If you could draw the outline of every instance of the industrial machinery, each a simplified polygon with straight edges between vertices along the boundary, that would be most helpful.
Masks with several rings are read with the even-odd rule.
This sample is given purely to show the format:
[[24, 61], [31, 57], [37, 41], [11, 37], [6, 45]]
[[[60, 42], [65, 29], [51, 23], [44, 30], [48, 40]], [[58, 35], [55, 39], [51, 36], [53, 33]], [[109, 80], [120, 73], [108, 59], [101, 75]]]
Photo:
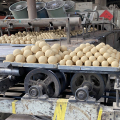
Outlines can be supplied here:
[[[0, 100], [0, 113], [23, 114], [30, 115], [36, 119], [51, 120], [51, 119], [56, 120], [82, 120], [119, 120], [120, 112], [119, 98], [120, 82], [120, 67], [113, 67], [75, 66], [64, 66], [57, 64], [45, 64], [29, 63], [25, 63], [7, 62], [3, 63], [4, 58], [0, 58], [0, 97], [2, 97], [2, 100]], [[16, 27], [23, 27], [27, 30], [29, 29], [36, 30], [36, 27], [40, 27], [39, 28], [38, 32], [42, 27], [53, 28], [61, 26], [66, 28], [67, 36], [67, 43], [72, 46], [71, 44], [72, 40], [70, 37], [70, 29], [76, 26], [83, 29], [83, 39], [87, 38], [89, 33], [88, 32], [91, 26], [93, 27], [93, 31], [92, 36], [94, 36], [94, 28], [100, 24], [102, 26], [101, 29], [106, 27], [110, 32], [107, 31], [105, 35], [99, 36], [96, 41], [96, 44], [100, 43], [101, 41], [111, 45], [115, 48], [117, 43], [118, 47], [119, 43], [120, 33], [119, 29], [115, 30], [116, 24], [111, 21], [100, 18], [101, 11], [96, 10], [96, 9], [82, 12], [74, 12], [74, 2], [70, 3], [69, 0], [66, 4], [61, 1], [52, 1], [47, 4], [45, 7], [43, 2], [43, 6], [49, 11], [48, 13], [49, 17], [53, 15], [56, 15], [54, 10], [62, 11], [61, 14], [66, 16], [59, 18], [51, 18], [21, 19], [6, 19], [0, 20], [1, 35], [3, 36], [2, 27], [6, 27], [8, 29], [8, 33], [10, 36], [10, 30]], [[13, 96], [13, 94], [10, 96], [5, 93], [12, 92], [23, 93], [19, 96]], [[23, 90], [18, 91], [16, 87], [22, 87]], [[66, 8], [66, 13], [63, 9], [63, 4]], [[35, 6], [38, 8], [38, 11], [43, 9], [38, 7], [40, 6]], [[3, 100], [7, 98], [11, 99]]]

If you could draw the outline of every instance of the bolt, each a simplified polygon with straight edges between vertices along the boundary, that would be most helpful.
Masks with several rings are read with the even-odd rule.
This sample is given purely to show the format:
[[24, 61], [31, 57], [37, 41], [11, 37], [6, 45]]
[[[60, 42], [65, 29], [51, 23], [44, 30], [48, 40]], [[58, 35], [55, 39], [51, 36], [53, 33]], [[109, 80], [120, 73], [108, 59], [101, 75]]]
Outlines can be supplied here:
[[79, 99], [83, 100], [84, 99], [86, 98], [86, 95], [84, 91], [82, 91], [78, 92], [78, 95], [77, 95]]
[[33, 96], [37, 96], [38, 93], [36, 89], [32, 89], [30, 92], [30, 95]]

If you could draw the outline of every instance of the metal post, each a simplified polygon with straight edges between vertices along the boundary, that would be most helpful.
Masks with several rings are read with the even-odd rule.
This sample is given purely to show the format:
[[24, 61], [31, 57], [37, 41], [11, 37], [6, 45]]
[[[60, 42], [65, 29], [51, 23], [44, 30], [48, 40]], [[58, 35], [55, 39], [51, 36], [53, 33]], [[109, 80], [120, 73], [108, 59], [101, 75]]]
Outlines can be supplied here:
[[67, 43], [70, 44], [71, 44], [70, 33], [70, 22], [69, 17], [66, 22], [68, 23], [66, 23], [67, 33]]
[[116, 90], [116, 106], [119, 107], [119, 90]]
[[[117, 88], [116, 93], [116, 106], [119, 107], [119, 91]], [[118, 89], [119, 86], [119, 79], [116, 79], [117, 86]]]
[[1, 27], [0, 30], [1, 36], [3, 36], [3, 32]]
[[36, 4], [36, 0], [27, 0], [28, 9], [28, 13], [29, 19], [33, 19], [37, 18]]

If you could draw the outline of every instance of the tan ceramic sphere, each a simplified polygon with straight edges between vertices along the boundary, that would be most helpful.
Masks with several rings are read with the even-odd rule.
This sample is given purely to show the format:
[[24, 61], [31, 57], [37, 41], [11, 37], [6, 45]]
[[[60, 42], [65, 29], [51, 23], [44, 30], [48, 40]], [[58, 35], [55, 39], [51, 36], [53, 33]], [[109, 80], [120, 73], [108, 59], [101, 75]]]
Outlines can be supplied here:
[[53, 53], [55, 52], [49, 49], [45, 52], [45, 56], [48, 57], [56, 55]]
[[90, 60], [86, 60], [85, 62], [85, 66], [91, 66], [91, 61]]
[[103, 47], [101, 45], [97, 45], [96, 48], [98, 51]]
[[76, 56], [76, 52], [71, 52], [70, 55], [71, 57]]
[[35, 42], [35, 46], [36, 46], [40, 47], [39, 46], [40, 41], [36, 41], [38, 42]]
[[103, 56], [99, 56], [97, 59], [97, 61], [101, 62], [104, 61], [104, 57]]
[[115, 53], [112, 53], [110, 56], [114, 58], [116, 57]]
[[94, 56], [90, 56], [89, 59], [91, 62], [95, 61], [96, 59], [96, 57]]
[[2, 43], [6, 43], [5, 40], [2, 40]]
[[57, 58], [57, 62], [59, 62], [61, 60], [61, 56], [58, 54], [56, 54], [55, 57]]
[[64, 54], [61, 52], [59, 54], [61, 57], [62, 60], [64, 58]]
[[58, 63], [61, 65], [66, 65], [66, 61], [64, 60], [62, 60]]
[[90, 46], [90, 43], [86, 43], [86, 46]]
[[58, 54], [60, 52], [56, 49], [54, 48], [51, 50], [55, 53], [53, 54]]
[[91, 52], [87, 52], [86, 55], [88, 58], [93, 55], [92, 54]]
[[63, 54], [65, 55], [69, 55], [69, 51], [64, 51]]
[[110, 57], [110, 54], [108, 53], [104, 53], [103, 56], [106, 60], [107, 59]]
[[98, 52], [97, 52], [93, 55], [97, 58], [102, 55]]
[[64, 45], [63, 44], [60, 48], [60, 51], [65, 52], [63, 51], [67, 51], [67, 47]]
[[83, 64], [81, 60], [77, 60], [76, 62], [76, 66], [82, 66]]
[[36, 62], [36, 58], [35, 55], [29, 55], [26, 60], [28, 64], [29, 63], [35, 63]]
[[23, 54], [24, 56], [25, 57], [29, 57], [27, 56], [32, 55], [32, 51], [30, 50], [25, 50]]
[[79, 57], [77, 56], [73, 56], [72, 61], [76, 63], [77, 60], [79, 60]]
[[82, 62], [84, 62], [89, 59], [85, 56], [82, 56], [81, 59]]
[[106, 47], [109, 48], [110, 48], [110, 45], [106, 44]]
[[[43, 41], [44, 42], [40, 42], [39, 45], [39, 46], [41, 49], [44, 45], [45, 47], [47, 43]], [[37, 47], [37, 42], [36, 45]]]
[[38, 62], [41, 64], [45, 64], [49, 61], [48, 60], [46, 56], [41, 56], [38, 58]]
[[22, 53], [24, 53], [24, 48], [21, 49]]
[[106, 49], [104, 48], [102, 48], [98, 51], [102, 54], [104, 54], [106, 51]]
[[102, 67], [108, 67], [109, 65], [110, 64], [106, 61], [104, 61], [101, 63]]
[[48, 63], [51, 64], [57, 64], [57, 59], [58, 61], [57, 57], [54, 56], [50, 56], [48, 59]]
[[16, 56], [15, 61], [18, 62], [25, 62], [25, 57], [24, 56], [19, 54], [19, 55]]
[[71, 60], [73, 58], [69, 55], [65, 55], [64, 58], [66, 60]]
[[109, 57], [107, 60], [110, 65], [114, 60], [114, 58], [113, 57]]
[[81, 44], [79, 48], [82, 50], [87, 46], [85, 44]]
[[27, 49], [31, 50], [31, 46], [27, 46], [23, 48], [25, 49], [23, 50], [29, 50]]
[[36, 42], [35, 41], [31, 41], [31, 44], [35, 44]]
[[107, 53], [111, 54], [113, 52], [109, 49], [108, 48]]
[[112, 67], [119, 67], [119, 63], [117, 61], [113, 61], [111, 64]]
[[12, 39], [11, 44], [15, 44], [15, 43]]
[[72, 66], [73, 64], [72, 60], [67, 60], [66, 63], [67, 66]]
[[114, 48], [113, 51], [116, 55], [117, 51], [116, 48], [115, 50]]
[[20, 41], [20, 44], [24, 44], [24, 41]]
[[96, 46], [95, 48], [94, 46], [91, 50], [91, 53], [94, 54], [97, 52]]
[[77, 53], [80, 51], [81, 51], [79, 47], [78, 47], [73, 51]]
[[13, 51], [13, 55], [16, 56], [20, 54], [22, 55], [22, 51], [20, 49], [16, 49]]
[[32, 46], [31, 49], [31, 51], [35, 54], [41, 49], [37, 46]]
[[80, 50], [77, 54], [77, 55], [80, 59], [83, 55], [83, 52], [81, 51]]
[[85, 53], [89, 52], [89, 48], [87, 47], [86, 46], [83, 50], [83, 53]]
[[105, 46], [105, 43], [101, 43], [98, 45]]
[[35, 55], [36, 58], [38, 59], [40, 56], [44, 56], [45, 55], [42, 51], [38, 51]]
[[43, 45], [42, 50], [44, 53], [49, 49], [51, 48], [48, 46], [44, 46]]
[[15, 58], [13, 54], [10, 54], [6, 56], [6, 61], [13, 62], [15, 61]]
[[95, 60], [97, 61], [93, 61], [93, 66], [99, 66], [100, 65], [99, 61]]
[[55, 44], [50, 48], [54, 48], [58, 50], [59, 51], [61, 47], [60, 46], [59, 44]]
[[11, 41], [9, 40], [7, 40], [7, 43], [11, 43]]
[[31, 44], [31, 41], [26, 41], [26, 44]]

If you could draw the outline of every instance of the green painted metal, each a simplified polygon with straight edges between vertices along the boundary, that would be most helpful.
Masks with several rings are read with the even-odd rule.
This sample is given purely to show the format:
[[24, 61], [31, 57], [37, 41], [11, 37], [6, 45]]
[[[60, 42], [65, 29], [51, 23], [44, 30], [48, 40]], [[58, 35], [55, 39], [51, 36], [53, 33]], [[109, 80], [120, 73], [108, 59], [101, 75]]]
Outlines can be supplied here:
[[[65, 12], [64, 6], [65, 2], [63, 1], [61, 2], [63, 2], [61, 6], [55, 9], [49, 9], [46, 7], [47, 12], [50, 18], [54, 18], [63, 17], [67, 17], [66, 10]], [[47, 3], [53, 2], [54, 1], [51, 1]]]
[[[15, 3], [10, 6], [9, 9], [12, 13], [15, 19], [21, 19], [28, 18], [27, 4], [28, 3], [24, 1], [20, 1], [20, 2]], [[24, 6], [20, 9], [16, 9], [16, 5], [17, 7], [19, 5]]]
[[43, 7], [42, 9], [37, 11], [37, 18], [48, 18], [48, 14], [45, 8], [46, 4], [43, 2], [36, 2], [36, 5], [40, 5], [38, 6]]
[[66, 12], [75, 12], [75, 2], [71, 1], [66, 1], [66, 3], [69, 2], [72, 4], [71, 8], [67, 9], [66, 8]]

